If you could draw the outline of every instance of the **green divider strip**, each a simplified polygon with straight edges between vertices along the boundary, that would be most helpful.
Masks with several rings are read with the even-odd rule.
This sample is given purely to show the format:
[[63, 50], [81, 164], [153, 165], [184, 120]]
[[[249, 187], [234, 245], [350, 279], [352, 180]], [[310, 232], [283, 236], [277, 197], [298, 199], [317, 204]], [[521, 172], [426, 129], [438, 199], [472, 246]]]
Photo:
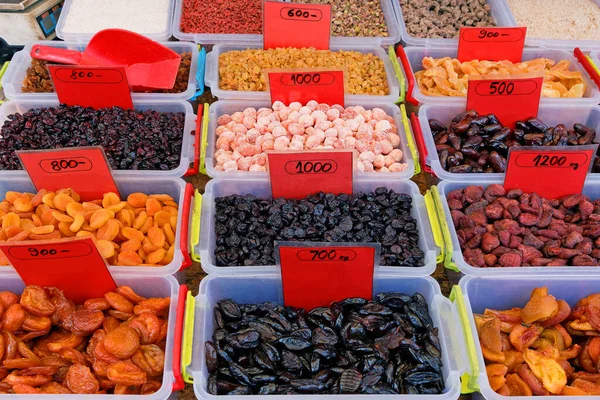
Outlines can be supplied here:
[[479, 391], [479, 386], [477, 380], [480, 372], [480, 368], [477, 356], [475, 345], [473, 338], [473, 334], [465, 304], [464, 296], [460, 287], [455, 284], [452, 289], [449, 297], [451, 301], [455, 302], [464, 334], [467, 351], [468, 360], [470, 364], [471, 370], [470, 374], [466, 371], [461, 377], [461, 393], [466, 394]]
[[414, 137], [409, 120], [407, 116], [405, 105], [401, 103], [400, 107], [402, 119], [403, 126], [406, 133], [407, 139], [407, 145], [412, 156], [414, 162], [415, 174], [421, 173], [420, 157], [415, 141]]
[[427, 191], [424, 197], [425, 199], [425, 204], [427, 211], [434, 239], [435, 244], [440, 248], [440, 253], [437, 257], [436, 262], [440, 263], [444, 262], [445, 258], [445, 245], [440, 225], [438, 212], [436, 207], [435, 202], [430, 191]]
[[206, 166], [206, 156], [208, 137], [209, 109], [209, 104], [205, 102], [203, 111], [202, 134], [201, 142], [200, 159], [200, 165], [199, 170], [201, 174], [207, 175]]
[[453, 242], [452, 242], [448, 225], [442, 205], [441, 200], [437, 186], [432, 186], [431, 189], [432, 197], [436, 206], [443, 238], [445, 245], [445, 257], [444, 264], [445, 268], [458, 272], [460, 272], [456, 264], [452, 261], [453, 251]]
[[183, 378], [186, 383], [193, 383], [193, 378], [188, 373], [187, 368], [191, 363], [192, 359], [193, 337], [195, 314], [195, 299], [189, 291], [187, 294], [183, 336], [182, 351], [182, 372]]
[[398, 104], [404, 102], [406, 93], [406, 81], [399, 64], [397, 56], [395, 51], [394, 46], [389, 46], [388, 53], [390, 59], [395, 73], [395, 75], [398, 80], [400, 88], [400, 94], [398, 100], [395, 102]]

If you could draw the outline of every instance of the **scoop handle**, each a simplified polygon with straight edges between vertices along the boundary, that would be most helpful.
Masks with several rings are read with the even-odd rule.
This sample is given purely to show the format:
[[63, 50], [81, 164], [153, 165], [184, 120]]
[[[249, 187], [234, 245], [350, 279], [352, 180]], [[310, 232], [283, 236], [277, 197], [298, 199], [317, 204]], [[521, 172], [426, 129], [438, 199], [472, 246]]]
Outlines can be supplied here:
[[37, 59], [64, 64], [80, 64], [83, 55], [84, 54], [78, 51], [57, 48], [48, 46], [44, 46], [36, 44], [32, 46], [30, 53], [31, 57]]

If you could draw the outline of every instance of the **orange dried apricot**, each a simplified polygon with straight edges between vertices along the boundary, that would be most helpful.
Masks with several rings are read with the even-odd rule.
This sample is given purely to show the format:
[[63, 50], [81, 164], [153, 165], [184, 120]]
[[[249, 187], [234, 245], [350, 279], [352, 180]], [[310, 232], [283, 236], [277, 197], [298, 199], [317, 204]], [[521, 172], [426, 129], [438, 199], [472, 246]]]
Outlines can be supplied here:
[[11, 226], [19, 227], [20, 225], [20, 219], [19, 217], [16, 213], [12, 212], [8, 212], [2, 219], [2, 229], [6, 229]]
[[164, 352], [156, 345], [152, 344], [148, 345], [142, 345], [136, 353], [131, 358], [132, 362], [150, 377], [155, 377], [161, 375], [163, 371], [165, 358]]
[[2, 324], [2, 329], [11, 332], [15, 332], [20, 329], [27, 316], [27, 312], [21, 304], [12, 304], [9, 308], [5, 310], [1, 320]]
[[17, 212], [28, 212], [32, 210], [33, 206], [30, 199], [27, 197], [22, 197], [16, 199], [13, 204]]
[[121, 201], [120, 200], [119, 196], [115, 193], [113, 192], [109, 192], [104, 194], [102, 201], [102, 207], [106, 208], [113, 205], [117, 204]]
[[145, 237], [143, 233], [140, 231], [134, 228], [124, 227], [121, 231], [122, 234], [128, 239], [137, 239], [141, 242], [143, 241]]
[[96, 236], [99, 240], [103, 240], [112, 241], [116, 238], [119, 232], [120, 228], [119, 224], [116, 220], [110, 219], [107, 223], [98, 229]]
[[541, 320], [547, 319], [555, 315], [558, 310], [558, 302], [554, 296], [546, 294], [547, 295], [539, 295], [533, 296], [521, 311], [521, 316], [524, 323], [529, 324]]
[[[490, 364], [486, 366], [486, 373], [488, 377], [492, 390], [496, 391], [505, 384], [506, 381], [505, 376], [508, 372], [508, 368], [501, 364]], [[135, 364], [135, 359], [133, 359], [133, 360]]]
[[142, 258], [136, 253], [131, 251], [121, 251], [118, 256], [118, 265], [127, 266], [134, 266], [141, 265], [143, 262]]
[[107, 333], [107, 334], [104, 340], [104, 348], [111, 354], [120, 359], [126, 359], [132, 356], [138, 349], [140, 345], [139, 336], [134, 329], [126, 325], [122, 325], [117, 328]]
[[82, 394], [91, 394], [96, 393], [100, 388], [99, 383], [89, 368], [89, 367], [79, 364], [73, 364], [68, 371], [65, 380], [65, 384], [73, 393]]
[[147, 264], [159, 264], [163, 259], [166, 255], [167, 251], [161, 248], [147, 255], [147, 257], [145, 261]]
[[115, 249], [111, 241], [105, 240], [98, 240], [97, 242], [96, 240], [96, 245], [100, 253], [104, 258], [108, 258], [112, 257], [115, 253]]
[[159, 201], [153, 198], [149, 198], [146, 202], [145, 206], [146, 208], [146, 212], [149, 217], [153, 217], [158, 211], [161, 211], [162, 207]]
[[525, 349], [524, 354], [525, 361], [535, 376], [535, 377], [539, 379], [545, 389], [554, 394], [560, 394], [562, 390], [567, 384], [567, 379], [565, 371], [556, 360], [537, 351], [529, 349]]
[[523, 351], [530, 346], [536, 341], [543, 331], [542, 327], [536, 324], [534, 324], [529, 327], [526, 327], [522, 325], [519, 325], [513, 329], [509, 336], [510, 341], [513, 346], [519, 351]]
[[146, 373], [140, 369], [134, 364], [130, 362], [123, 361], [117, 362], [110, 365], [107, 370], [107, 378], [118, 384], [137, 386], [144, 384], [147, 380]]
[[510, 396], [532, 396], [533, 394], [531, 389], [523, 379], [518, 376], [520, 375], [514, 374], [508, 374], [506, 377], [506, 385], [508, 388]]
[[40, 390], [42, 393], [53, 394], [72, 394], [72, 392], [66, 387], [57, 382], [50, 382], [41, 386], [40, 385]]
[[134, 306], [132, 303], [123, 296], [117, 293], [113, 292], [107, 292], [104, 296], [107, 301], [111, 307], [118, 311], [129, 313], [133, 312]]
[[91, 333], [97, 329], [102, 325], [104, 319], [104, 315], [102, 311], [98, 310], [81, 309], [74, 312], [72, 318], [73, 328], [73, 332], [79, 335], [86, 335]]
[[157, 212], [154, 216], [154, 220], [157, 225], [161, 228], [166, 224], [168, 225], [170, 221], [170, 214], [167, 212], [163, 210]]
[[111, 316], [104, 318], [104, 322], [103, 320], [102, 325], [103, 328], [107, 333], [117, 328], [121, 325], [121, 321]]
[[133, 207], [136, 208], [146, 207], [146, 202], [149, 198], [149, 196], [143, 193], [134, 193], [130, 194], [127, 198], [127, 203]]
[[25, 376], [20, 374], [19, 371], [13, 371], [2, 381], [13, 386], [20, 384], [29, 386], [34, 387], [38, 387], [52, 381], [54, 377], [46, 375], [39, 375]]
[[89, 224], [92, 229], [97, 229], [103, 226], [110, 219], [110, 215], [108, 211], [104, 209], [101, 209], [94, 211], [90, 219], [90, 224]]
[[170, 304], [170, 298], [149, 298], [149, 299], [142, 301], [134, 307], [134, 313], [138, 315], [146, 312], [157, 313], [168, 308]]
[[124, 286], [121, 286], [117, 287], [116, 292], [134, 304], [137, 304], [142, 301], [146, 300], [146, 298], [137, 294], [130, 286], [122, 285]]
[[159, 319], [156, 315], [152, 313], [145, 312], [137, 315], [128, 322], [129, 326], [137, 332], [141, 339], [141, 344], [148, 344], [157, 343], [160, 333], [162, 325]]
[[39, 394], [43, 392], [41, 390], [31, 386], [23, 384], [17, 384], [12, 387], [13, 392], [16, 394]]
[[67, 206], [70, 202], [71, 203], [76, 201], [70, 196], [66, 194], [60, 193], [62, 194], [56, 194], [53, 199], [54, 206], [52, 207], [61, 211], [65, 211], [67, 210]]
[[21, 296], [20, 303], [28, 312], [38, 316], [51, 316], [55, 311], [55, 307], [50, 300], [50, 298], [45, 290], [39, 286], [35, 285], [28, 285], [24, 290]]

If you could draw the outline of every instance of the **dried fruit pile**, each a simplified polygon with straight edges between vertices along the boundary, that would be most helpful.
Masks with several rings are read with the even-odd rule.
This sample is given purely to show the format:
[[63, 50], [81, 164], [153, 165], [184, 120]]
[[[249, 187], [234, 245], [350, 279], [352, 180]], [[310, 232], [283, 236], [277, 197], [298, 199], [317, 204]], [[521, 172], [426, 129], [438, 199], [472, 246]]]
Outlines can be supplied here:
[[[53, 93], [54, 89], [49, 71], [47, 67], [47, 62], [42, 60], [32, 59], [30, 68], [28, 67], [21, 89], [23, 93]], [[191, 63], [191, 53], [187, 52], [181, 54], [181, 63], [177, 75], [175, 84], [172, 89], [166, 89], [146, 91], [148, 93], [180, 93], [187, 90]], [[134, 88], [134, 92], [138, 91]]]
[[541, 58], [515, 63], [506, 60], [500, 61], [475, 60], [461, 63], [458, 59], [447, 57], [436, 59], [426, 56], [421, 62], [424, 69], [414, 73], [421, 93], [430, 96], [467, 96], [468, 76], [518, 74], [529, 72], [544, 71], [545, 75], [542, 91], [542, 97], [557, 98], [582, 98], [586, 91], [586, 83], [581, 72], [569, 69], [570, 65], [570, 60], [561, 60], [557, 63], [553, 60]]
[[600, 294], [593, 294], [580, 300], [572, 310], [566, 301], [557, 299], [548, 293], [547, 287], [533, 289], [529, 302], [522, 308], [514, 308], [507, 310], [496, 310], [486, 309], [483, 315], [475, 314], [474, 316], [483, 356], [486, 362], [486, 370], [491, 388], [498, 393], [506, 396], [559, 395], [577, 396], [600, 395], [600, 376], [599, 372], [600, 350]]
[[[515, 146], [568, 146], [587, 145], [595, 142], [596, 134], [595, 130], [579, 123], [574, 124], [572, 129], [568, 129], [565, 125], [559, 124], [551, 128], [536, 118], [531, 118], [525, 121], [518, 121], [514, 130], [502, 125], [494, 114], [480, 115], [474, 110], [469, 110], [456, 115], [448, 127], [436, 119], [430, 119], [429, 123], [442, 168], [452, 173], [505, 173], [509, 148]], [[596, 156], [595, 166], [600, 164], [600, 158]]]
[[375, 242], [381, 244], [380, 266], [423, 267], [424, 253], [419, 247], [419, 233], [416, 220], [411, 216], [412, 200], [409, 195], [397, 193], [380, 186], [374, 192], [349, 195], [345, 194], [336, 195], [322, 192], [309, 196], [301, 200], [292, 200], [283, 198], [271, 199], [260, 199], [248, 194], [243, 196], [235, 195], [215, 198], [215, 232], [216, 238], [215, 257], [217, 266], [236, 266], [275, 265], [274, 241], [348, 242]]
[[388, 32], [381, 0], [293, 0], [291, 2], [309, 4], [322, 4], [331, 5], [331, 35], [335, 37], [337, 36], [354, 37], [388, 37]]
[[32, 109], [22, 114], [18, 113], [9, 115], [0, 130], [0, 170], [18, 170], [22, 168], [15, 150], [52, 149], [68, 147], [95, 146], [103, 146], [111, 168], [122, 170], [171, 170], [179, 166], [182, 147], [185, 122], [185, 113], [127, 110], [117, 107], [98, 109], [62, 105], [58, 107]]
[[[99, 251], [109, 264], [123, 266], [166, 265], [173, 261], [178, 211], [178, 205], [171, 196], [164, 194], [131, 193], [124, 202], [114, 193], [106, 193], [102, 199], [86, 202], [80, 202], [80, 196], [71, 189], [63, 189], [53, 193], [43, 189], [36, 194], [31, 193], [7, 192], [4, 200], [0, 202], [0, 241], [44, 240], [71, 237], [95, 237]], [[8, 262], [0, 251], [0, 265], [8, 265]]]
[[158, 391], [162, 386], [167, 330], [167, 318], [170, 298], [145, 298], [138, 295], [128, 286], [117, 287], [116, 292], [107, 292], [103, 298], [90, 299], [80, 306], [67, 299], [61, 290], [54, 287], [42, 287], [31, 285], [25, 288], [21, 296], [7, 291], [0, 292], [0, 301], [3, 311], [0, 337], [3, 367], [0, 371], [0, 393], [33, 394], [39, 393], [60, 394], [149, 394]]
[[345, 91], [350, 94], [362, 94], [383, 96], [390, 94], [383, 60], [373, 53], [362, 53], [358, 51], [345, 51], [317, 50], [313, 48], [276, 48], [267, 50], [259, 49], [249, 49], [238, 51], [230, 51], [223, 53], [219, 56], [219, 88], [223, 90], [244, 91], [263, 91], [267, 89], [264, 70], [276, 68], [290, 69], [295, 68], [314, 68], [318, 67], [344, 69], [345, 79]]
[[262, 0], [183, 0], [181, 21], [180, 26], [181, 32], [188, 33], [229, 34], [262, 34]]
[[339, 105], [331, 106], [310, 101], [304, 106], [298, 102], [294, 102], [287, 106], [278, 100], [269, 108], [247, 108], [241, 112], [220, 115], [218, 121], [215, 160], [215, 169], [219, 171], [267, 171], [267, 150], [342, 149], [357, 149], [358, 155], [356, 166], [360, 172], [398, 172], [406, 170], [409, 165], [402, 163], [403, 153], [397, 148], [400, 144], [400, 138], [394, 119], [379, 107], [368, 110], [360, 106], [345, 108]]
[[410, 296], [398, 293], [380, 293], [373, 302], [360, 298], [350, 298], [308, 312], [271, 303], [237, 305], [232, 299], [220, 300], [214, 311], [216, 330], [211, 341], [205, 343], [206, 364], [210, 374], [207, 391], [213, 395], [288, 394], [441, 394], [444, 387], [440, 346], [437, 329], [433, 325], [425, 298], [419, 293]]
[[565, 266], [600, 266], [600, 200], [593, 200], [580, 194], [566, 196], [559, 200], [542, 198], [534, 193], [528, 194], [519, 189], [514, 189], [507, 192], [501, 184], [491, 184], [485, 190], [479, 186], [471, 186], [450, 192], [447, 197], [452, 218], [465, 261], [475, 267]]

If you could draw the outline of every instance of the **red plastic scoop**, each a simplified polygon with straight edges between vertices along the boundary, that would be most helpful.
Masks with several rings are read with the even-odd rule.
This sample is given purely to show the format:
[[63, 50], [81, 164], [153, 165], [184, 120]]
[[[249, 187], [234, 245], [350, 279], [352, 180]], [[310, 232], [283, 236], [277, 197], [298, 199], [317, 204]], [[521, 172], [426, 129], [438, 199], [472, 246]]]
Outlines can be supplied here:
[[133, 32], [119, 29], [107, 29], [97, 33], [90, 41], [84, 52], [62, 49], [46, 46], [34, 45], [30, 53], [32, 58], [64, 64], [98, 65], [103, 66], [127, 66], [127, 75], [129, 83], [135, 87], [162, 89], [172, 89], [175, 83], [180, 63], [180, 55], [159, 43]]

